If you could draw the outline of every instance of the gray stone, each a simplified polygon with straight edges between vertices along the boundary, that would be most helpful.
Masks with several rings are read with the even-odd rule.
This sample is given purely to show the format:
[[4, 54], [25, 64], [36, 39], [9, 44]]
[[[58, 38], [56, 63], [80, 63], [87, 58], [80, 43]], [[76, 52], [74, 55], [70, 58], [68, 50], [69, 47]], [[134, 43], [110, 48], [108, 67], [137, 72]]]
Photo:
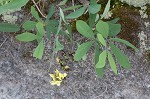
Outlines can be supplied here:
[[136, 7], [141, 7], [147, 4], [150, 4], [150, 0], [120, 0], [121, 2], [125, 2], [130, 5], [132, 5]]

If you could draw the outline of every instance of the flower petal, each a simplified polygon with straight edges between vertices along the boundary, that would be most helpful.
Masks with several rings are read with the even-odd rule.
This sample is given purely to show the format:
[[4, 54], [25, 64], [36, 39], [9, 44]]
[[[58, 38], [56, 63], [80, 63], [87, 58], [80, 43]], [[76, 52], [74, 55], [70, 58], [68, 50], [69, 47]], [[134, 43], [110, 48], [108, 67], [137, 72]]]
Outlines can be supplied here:
[[61, 79], [64, 79], [67, 75], [65, 72], [64, 74], [60, 74]]
[[56, 78], [55, 74], [49, 74], [51, 78], [52, 76], [53, 81], [54, 80], [55, 82]]
[[60, 85], [62, 81], [51, 81], [51, 83], [50, 81], [51, 85], [55, 85], [60, 86]]
[[59, 77], [59, 74], [60, 72], [56, 69], [55, 73], [57, 77], [58, 75]]

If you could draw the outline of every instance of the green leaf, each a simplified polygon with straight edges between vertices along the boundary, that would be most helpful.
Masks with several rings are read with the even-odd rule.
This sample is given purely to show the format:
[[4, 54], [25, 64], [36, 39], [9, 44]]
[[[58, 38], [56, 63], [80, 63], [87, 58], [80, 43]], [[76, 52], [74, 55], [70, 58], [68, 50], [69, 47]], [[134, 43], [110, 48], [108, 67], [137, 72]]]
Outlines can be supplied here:
[[60, 15], [63, 21], [66, 23], [66, 21], [64, 15], [64, 14], [61, 8], [59, 8], [60, 12]]
[[114, 54], [120, 65], [125, 68], [130, 69], [131, 67], [130, 63], [129, 62], [128, 58], [123, 52], [122, 53], [120, 49], [111, 43], [110, 42], [110, 46], [112, 50], [112, 51]]
[[55, 45], [55, 50], [56, 52], [64, 49], [64, 46], [58, 41], [58, 37], [55, 41], [56, 47]]
[[57, 36], [60, 32], [62, 27], [62, 18], [60, 16], [59, 23], [56, 34]]
[[37, 39], [38, 44], [41, 42], [42, 38], [43, 38], [39, 32], [36, 33], [36, 34], [38, 38]]
[[109, 36], [116, 36], [119, 32], [120, 34], [121, 29], [121, 25], [119, 24], [115, 24], [108, 22], [109, 28]]
[[50, 36], [51, 32], [56, 33], [57, 32], [58, 22], [57, 20], [49, 20], [48, 22], [47, 20], [46, 30], [47, 36], [50, 41], [51, 36], [51, 34]]
[[88, 9], [91, 14], [95, 14], [99, 12], [101, 7], [101, 5], [99, 4], [95, 4], [93, 5], [89, 5]]
[[121, 18], [116, 18], [110, 21], [107, 21], [114, 24], [118, 22], [120, 19]]
[[89, 25], [92, 29], [93, 27], [94, 26], [97, 14], [91, 14], [90, 12], [89, 17]]
[[94, 34], [92, 30], [88, 25], [87, 23], [81, 20], [78, 20], [76, 23], [76, 28], [79, 33], [88, 38], [94, 38]]
[[57, 5], [65, 5], [66, 4], [68, 0], [63, 0]]
[[[100, 52], [98, 46], [98, 44], [96, 44], [95, 53], [94, 60], [94, 64], [96, 65], [98, 63], [99, 59]], [[104, 73], [105, 68], [95, 68], [97, 74], [99, 78], [102, 78]], [[95, 66], [95, 67], [96, 67], [97, 66]]]
[[103, 22], [101, 19], [96, 25], [96, 30], [101, 34], [102, 34], [103, 37], [107, 38], [107, 37], [109, 33], [109, 26], [107, 22]]
[[37, 22], [31, 21], [25, 21], [25, 22], [22, 27], [26, 30], [31, 30], [36, 27]]
[[[95, 24], [95, 22], [97, 14], [93, 14], [89, 13], [89, 25], [92, 29]], [[97, 4], [96, 0], [90, 0], [90, 5], [96, 5]]]
[[33, 17], [34, 15], [34, 18], [38, 20], [39, 22], [43, 21], [41, 20], [38, 13], [32, 5], [31, 8], [31, 13]]
[[100, 79], [101, 78], [103, 77], [105, 68], [95, 68], [96, 72], [96, 73]]
[[117, 67], [115, 62], [113, 58], [111, 53], [108, 51], [108, 60], [111, 68], [116, 75], [117, 73]]
[[106, 42], [102, 35], [101, 34], [97, 34], [97, 37], [100, 43], [106, 47]]
[[70, 39], [72, 39], [72, 26], [71, 25], [66, 23], [65, 25], [66, 27], [66, 33], [65, 34], [69, 36]]
[[12, 0], [12, 1], [4, 5], [0, 6], [0, 14], [1, 14], [13, 9], [18, 9], [25, 5], [26, 5], [26, 3], [30, 0]]
[[105, 66], [107, 54], [105, 49], [99, 56], [99, 60], [97, 64], [96, 63], [96, 68], [103, 68]]
[[47, 21], [47, 25], [51, 25], [51, 27], [57, 27], [57, 29], [59, 24], [58, 20], [54, 20], [56, 19]]
[[25, 32], [16, 36], [15, 37], [16, 39], [20, 41], [29, 42], [34, 40], [38, 38], [37, 37], [35, 34], [27, 32]]
[[35, 57], [39, 59], [43, 59], [42, 58], [44, 51], [44, 44], [42, 39], [41, 41], [37, 47], [36, 48], [33, 54], [33, 57]]
[[39, 21], [36, 25], [37, 30], [41, 35], [42, 36], [43, 36], [45, 31], [44, 28], [44, 24], [40, 22]]
[[75, 62], [76, 61], [82, 60], [81, 59], [87, 52], [90, 48], [92, 46], [93, 42], [90, 41], [90, 42], [83, 43], [80, 45], [75, 53], [74, 58]]
[[105, 17], [107, 14], [110, 8], [110, 1], [112, 0], [109, 0], [107, 4], [101, 17], [101, 19]]
[[133, 45], [127, 41], [119, 38], [111, 38], [111, 40], [123, 43], [132, 48], [136, 51], [138, 51], [138, 49]]
[[100, 46], [97, 44], [96, 45], [95, 49], [94, 62], [95, 65], [98, 63], [99, 59], [100, 52], [98, 47]]
[[[85, 61], [87, 57], [86, 53], [82, 58], [82, 60], [84, 60]], [[81, 45], [77, 43], [78, 49], [80, 46]]]
[[82, 61], [83, 59], [84, 61], [87, 59], [87, 55], [86, 54], [82, 57]]
[[63, 9], [63, 11], [72, 10], [76, 9], [77, 8], [82, 7], [82, 5], [76, 5], [74, 6], [73, 6]]
[[90, 4], [92, 5], [97, 4], [97, 1], [95, 0], [90, 0]]
[[100, 14], [96, 14], [95, 21], [93, 22], [97, 23], [97, 21], [99, 21], [100, 16], [98, 15]]
[[20, 30], [20, 27], [14, 24], [4, 23], [0, 23], [0, 32], [16, 32]]
[[52, 4], [51, 6], [48, 13], [46, 20], [47, 21], [51, 18], [54, 13], [55, 9], [55, 8]]
[[82, 8], [78, 9], [74, 12], [73, 12], [66, 16], [67, 19], [72, 19], [80, 17], [85, 11], [87, 9], [84, 7], [80, 7]]

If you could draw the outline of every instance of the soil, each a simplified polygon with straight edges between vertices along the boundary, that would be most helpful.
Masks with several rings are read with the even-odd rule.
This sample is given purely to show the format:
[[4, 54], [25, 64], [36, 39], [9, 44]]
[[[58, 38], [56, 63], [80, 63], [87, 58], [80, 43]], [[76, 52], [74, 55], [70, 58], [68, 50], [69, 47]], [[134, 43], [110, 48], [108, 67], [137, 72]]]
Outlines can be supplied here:
[[[88, 54], [86, 61], [75, 62], [71, 60], [67, 64], [70, 68], [68, 71], [64, 70], [54, 59], [53, 63], [54, 63], [50, 69], [50, 61], [51, 61], [50, 57], [52, 52], [52, 46], [53, 42], [48, 42], [45, 51], [43, 59], [39, 60], [32, 57], [32, 52], [36, 46], [37, 46], [35, 42], [25, 43], [17, 41], [14, 37], [15, 33], [0, 33], [0, 99], [150, 99], [150, 63], [146, 57], [145, 52], [134, 52], [133, 50], [121, 45], [119, 45], [126, 55], [128, 55], [130, 61], [132, 65], [132, 69], [128, 70], [122, 68], [118, 66], [119, 72], [116, 76], [111, 70], [108, 64], [103, 78], [101, 79], [98, 78], [95, 72], [93, 61], [94, 51], [91, 49]], [[147, 37], [146, 45], [150, 45], [150, 25], [147, 27], [145, 27], [144, 22], [150, 22], [150, 13], [149, 18], [145, 19], [141, 19], [140, 15], [134, 14], [132, 16], [130, 12], [130, 16], [135, 21], [139, 23], [138, 26], [138, 31], [132, 31], [132, 34], [137, 37], [139, 32], [143, 31]], [[68, 75], [61, 85], [60, 87], [51, 85], [50, 82], [52, 80], [49, 75], [49, 73], [54, 73], [55, 68], [56, 69], [63, 73], [67, 73]], [[68, 55], [76, 50], [76, 45], [66, 44], [64, 51]], [[55, 57], [63, 57], [60, 50], [60, 52], [56, 53]], [[27, 14], [22, 11], [24, 17], [21, 21], [25, 20]], [[74, 32], [74, 38], [81, 37], [81, 36]], [[67, 43], [62, 36], [62, 42]], [[137, 40], [136, 44], [141, 42], [135, 38], [133, 38]], [[73, 58], [70, 55], [69, 58]]]

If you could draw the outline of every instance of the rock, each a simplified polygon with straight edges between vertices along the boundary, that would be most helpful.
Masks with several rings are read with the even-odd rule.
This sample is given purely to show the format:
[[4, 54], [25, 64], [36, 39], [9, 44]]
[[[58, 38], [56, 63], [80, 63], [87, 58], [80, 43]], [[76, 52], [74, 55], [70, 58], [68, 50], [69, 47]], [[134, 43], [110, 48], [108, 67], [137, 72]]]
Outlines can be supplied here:
[[141, 7], [147, 4], [150, 4], [150, 0], [120, 0], [121, 2], [125, 2], [130, 5], [132, 5], [136, 7]]

